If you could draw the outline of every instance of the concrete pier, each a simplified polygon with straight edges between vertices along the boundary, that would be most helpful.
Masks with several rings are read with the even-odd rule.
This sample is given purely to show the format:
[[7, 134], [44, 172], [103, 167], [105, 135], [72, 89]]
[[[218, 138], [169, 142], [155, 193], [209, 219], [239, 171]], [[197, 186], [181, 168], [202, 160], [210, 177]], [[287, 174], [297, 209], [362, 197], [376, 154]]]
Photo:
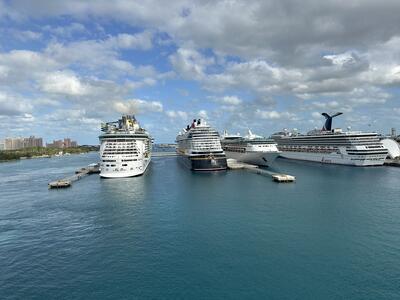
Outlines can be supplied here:
[[92, 164], [80, 169], [76, 171], [75, 170], [75, 174], [69, 177], [50, 182], [48, 185], [49, 189], [58, 188], [64, 188], [69, 187], [73, 184], [72, 183], [88, 175], [93, 174], [100, 173], [100, 166], [97, 162], [97, 164]]
[[238, 169], [245, 169], [257, 174], [265, 176], [270, 176], [274, 181], [279, 182], [293, 182], [296, 180], [295, 176], [273, 172], [265, 169], [262, 169], [255, 165], [239, 162], [233, 159], [227, 159], [228, 168], [233, 170]]
[[175, 152], [152, 152], [152, 157], [174, 157], [179, 155]]

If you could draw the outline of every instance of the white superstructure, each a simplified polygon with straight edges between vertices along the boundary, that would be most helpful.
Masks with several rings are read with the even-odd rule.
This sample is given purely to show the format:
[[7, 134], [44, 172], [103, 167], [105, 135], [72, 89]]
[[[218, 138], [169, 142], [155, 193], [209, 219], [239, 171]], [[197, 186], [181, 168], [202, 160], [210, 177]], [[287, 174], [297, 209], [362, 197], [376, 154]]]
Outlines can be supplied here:
[[278, 149], [277, 144], [273, 139], [268, 139], [254, 134], [249, 130], [247, 135], [243, 137], [238, 134], [236, 135], [230, 135], [225, 131], [222, 137], [221, 141], [222, 147], [226, 154], [227, 158], [231, 158], [241, 162], [257, 165], [264, 166], [268, 166], [272, 164], [275, 159], [279, 156], [280, 152]]
[[356, 131], [347, 131], [345, 132], [340, 129], [331, 129], [332, 119], [335, 115], [340, 115], [341, 113], [331, 116], [323, 113], [327, 120], [322, 130], [314, 130], [304, 135], [293, 132], [291, 133], [286, 131], [273, 134], [272, 138], [277, 142], [279, 150], [282, 151], [281, 156], [286, 158], [324, 163], [349, 165], [358, 166], [374, 166], [383, 165], [388, 153], [388, 151], [381, 142], [377, 133]]
[[151, 138], [145, 129], [141, 128], [134, 116], [123, 116], [118, 122], [111, 122], [102, 124], [102, 128], [103, 134], [99, 136], [100, 144], [100, 176], [104, 178], [111, 178], [128, 177], [141, 175], [146, 171], [151, 159]]

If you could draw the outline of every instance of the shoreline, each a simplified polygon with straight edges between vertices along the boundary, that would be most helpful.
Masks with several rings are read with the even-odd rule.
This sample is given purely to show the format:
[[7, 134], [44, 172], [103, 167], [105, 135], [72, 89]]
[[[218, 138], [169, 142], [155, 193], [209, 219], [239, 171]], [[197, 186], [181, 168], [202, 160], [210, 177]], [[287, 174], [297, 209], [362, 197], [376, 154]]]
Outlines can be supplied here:
[[81, 154], [92, 152], [96, 152], [99, 150], [94, 145], [90, 147], [83, 147], [62, 149], [46, 148], [23, 149], [15, 150], [4, 150], [0, 151], [0, 163], [7, 162], [17, 161], [30, 159], [47, 158], [59, 157], [72, 155]]

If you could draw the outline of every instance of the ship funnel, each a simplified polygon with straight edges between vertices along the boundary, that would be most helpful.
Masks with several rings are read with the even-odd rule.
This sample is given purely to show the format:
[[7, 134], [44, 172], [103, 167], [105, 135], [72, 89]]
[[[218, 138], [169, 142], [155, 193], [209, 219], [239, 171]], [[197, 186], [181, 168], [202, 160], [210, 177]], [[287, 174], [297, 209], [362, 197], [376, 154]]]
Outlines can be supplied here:
[[342, 112], [338, 112], [331, 116], [330, 115], [326, 113], [322, 113], [322, 114], [326, 119], [325, 123], [322, 129], [324, 131], [331, 131], [332, 129], [332, 120], [333, 118], [342, 114], [343, 114]]

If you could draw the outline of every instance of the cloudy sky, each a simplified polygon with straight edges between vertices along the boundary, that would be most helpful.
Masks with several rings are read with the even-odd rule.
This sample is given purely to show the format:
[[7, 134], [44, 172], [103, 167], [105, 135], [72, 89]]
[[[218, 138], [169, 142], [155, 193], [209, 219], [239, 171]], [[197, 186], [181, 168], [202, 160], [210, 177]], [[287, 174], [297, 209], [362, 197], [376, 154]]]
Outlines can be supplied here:
[[256, 133], [267, 135], [285, 128], [297, 128], [304, 132], [322, 125], [321, 112], [345, 112], [333, 123], [338, 127], [389, 132], [391, 127], [400, 127], [400, 23], [399, 18], [400, 0], [384, 0], [266, 1], [209, 1], [153, 0], [149, 1], [109, 0], [84, 1], [78, 0], [59, 1], [49, 0], [0, 0], [0, 137], [34, 135], [43, 136], [47, 140], [69, 136], [83, 143], [97, 143], [100, 122], [116, 120], [123, 113], [135, 113], [143, 126], [148, 129], [157, 142], [173, 142], [178, 131], [193, 118], [203, 117], [218, 129], [244, 133], [250, 128]]

